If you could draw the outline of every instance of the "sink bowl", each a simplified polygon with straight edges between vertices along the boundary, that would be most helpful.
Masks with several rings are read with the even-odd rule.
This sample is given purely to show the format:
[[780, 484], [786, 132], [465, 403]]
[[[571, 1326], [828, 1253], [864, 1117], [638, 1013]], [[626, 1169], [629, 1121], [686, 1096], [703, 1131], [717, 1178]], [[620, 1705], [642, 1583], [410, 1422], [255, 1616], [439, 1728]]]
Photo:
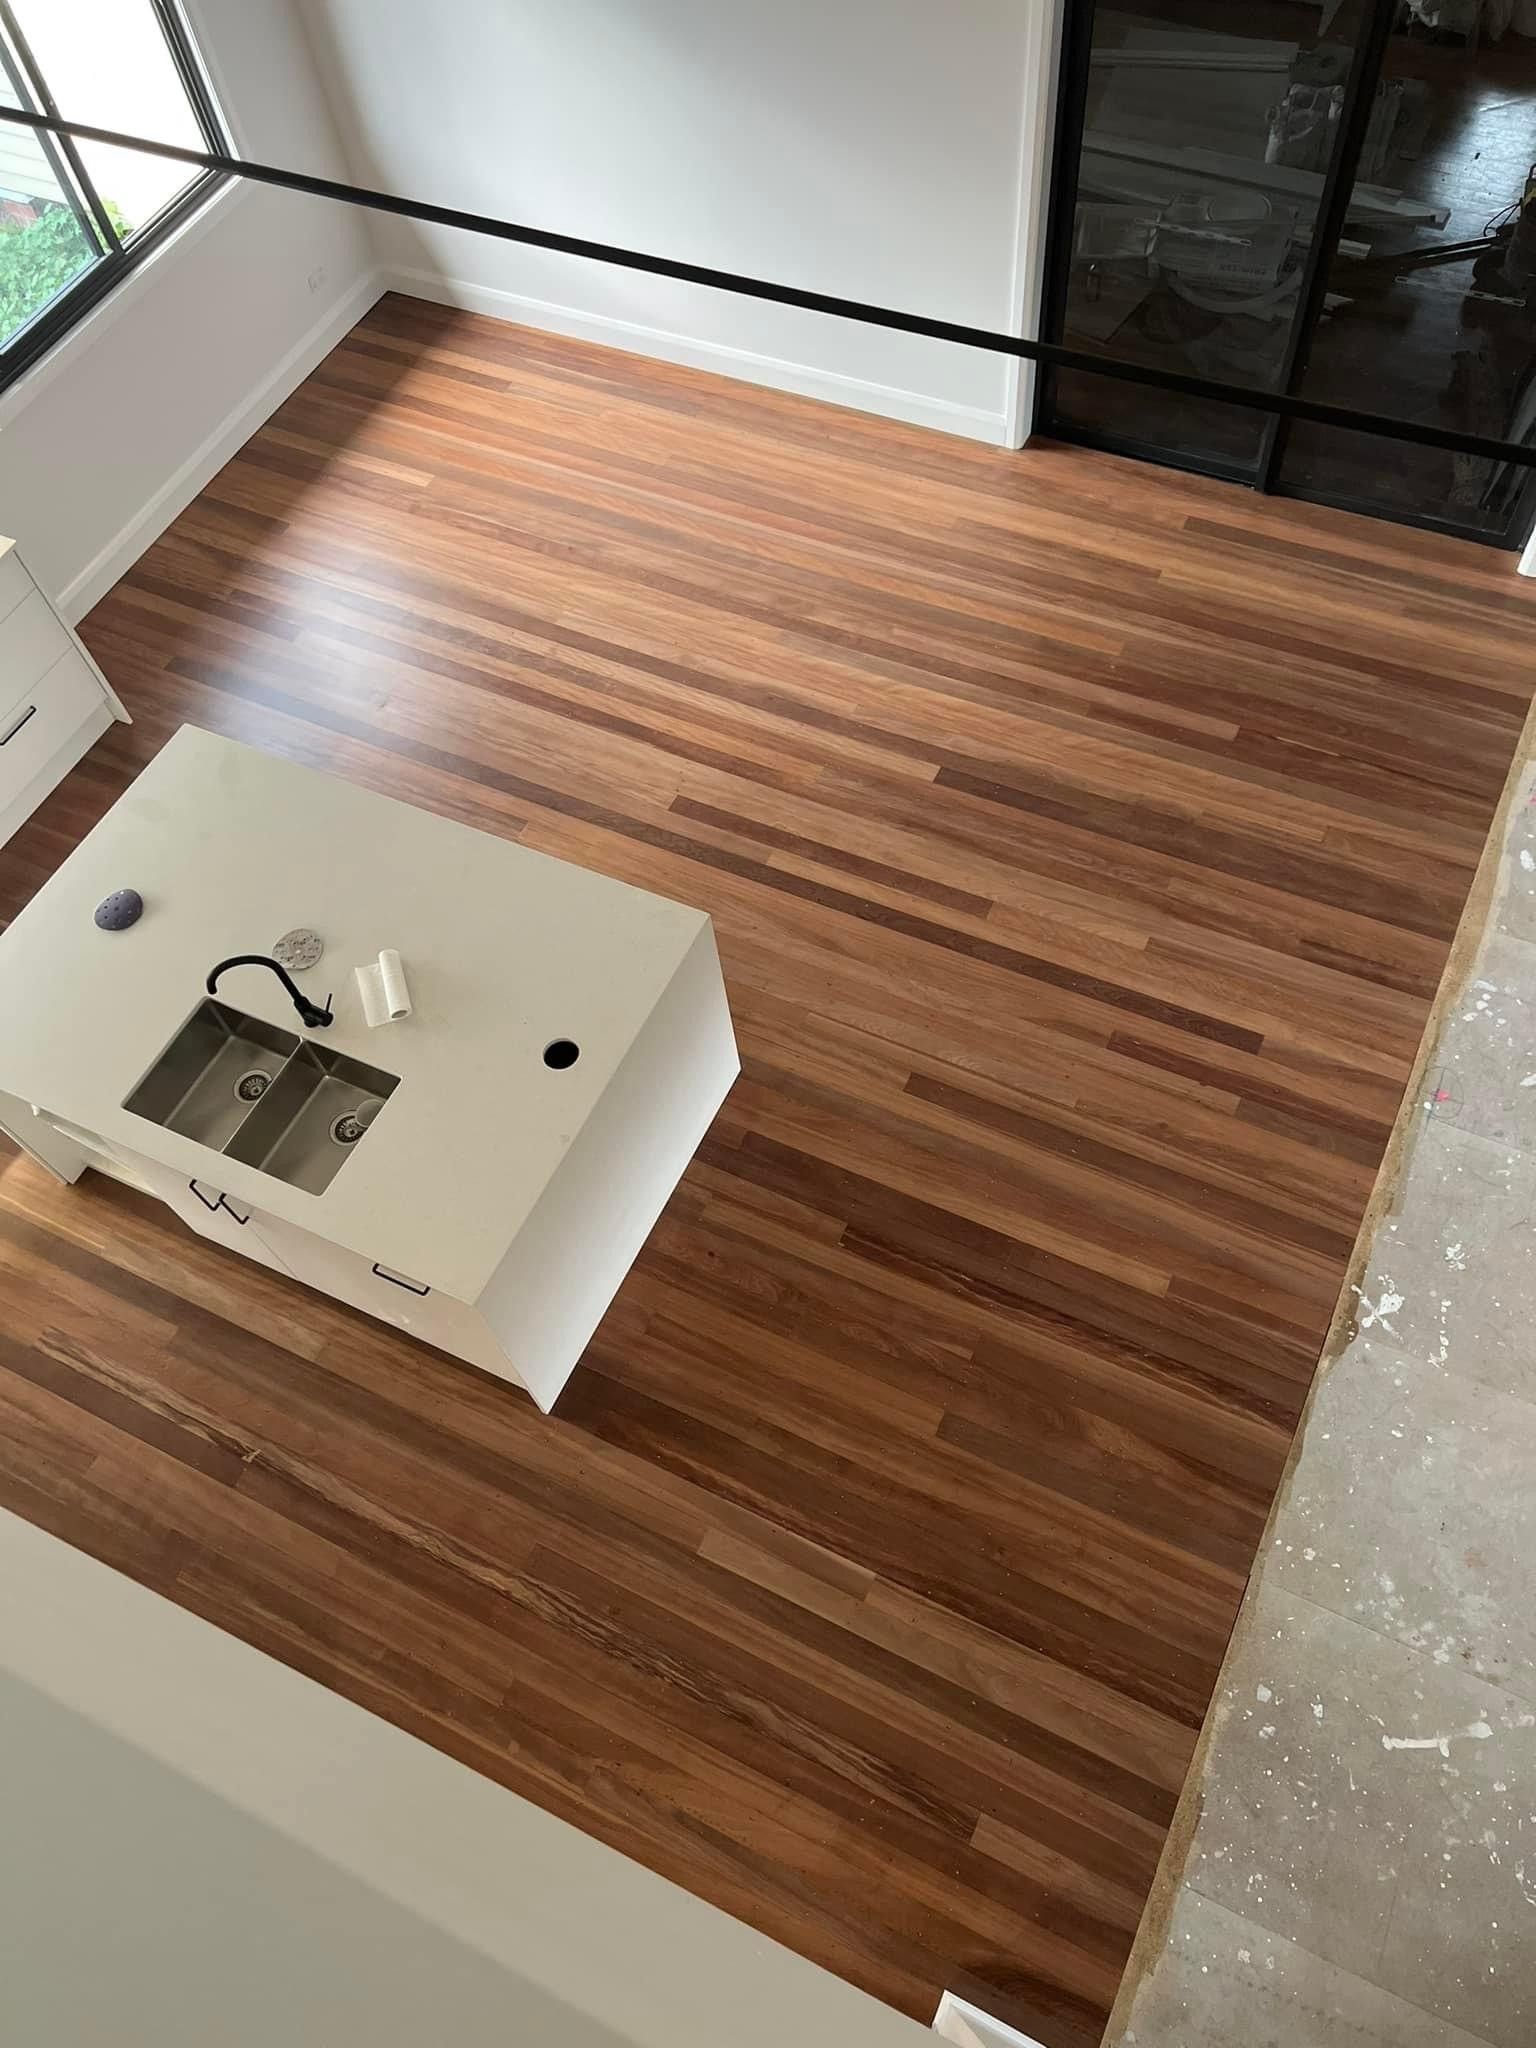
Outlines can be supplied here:
[[300, 1039], [293, 1034], [210, 999], [199, 1005], [124, 1104], [129, 1111], [217, 1150], [222, 1150], [290, 1058], [300, 1049]]
[[201, 1002], [125, 1101], [126, 1110], [311, 1193], [321, 1193], [367, 1133], [373, 1118], [398, 1085], [397, 1077], [210, 999]]
[[321, 1193], [366, 1133], [374, 1117], [397, 1085], [397, 1078], [347, 1056], [305, 1041], [224, 1147], [226, 1154], [311, 1193]]

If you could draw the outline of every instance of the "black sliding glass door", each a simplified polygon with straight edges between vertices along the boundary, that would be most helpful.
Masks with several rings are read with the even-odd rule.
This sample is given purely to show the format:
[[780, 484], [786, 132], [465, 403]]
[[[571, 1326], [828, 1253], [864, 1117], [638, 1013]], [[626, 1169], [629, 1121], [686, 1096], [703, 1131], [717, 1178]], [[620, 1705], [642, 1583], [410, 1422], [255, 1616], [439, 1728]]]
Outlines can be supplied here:
[[[1536, 439], [1536, 40], [1536, 0], [1202, 0], [1071, 0], [1061, 92], [1045, 337], [1085, 353], [1261, 392], [1287, 393], [1508, 441]], [[1081, 371], [1051, 371], [1040, 378], [1040, 430], [1278, 490], [1514, 544], [1530, 526], [1529, 473], [1491, 460], [1278, 420], [1264, 412]]]
[[[1426, 19], [1405, 9], [1386, 40], [1375, 89], [1375, 120], [1388, 133], [1383, 164], [1362, 161], [1354, 191], [1375, 171], [1402, 193], [1411, 217], [1377, 226], [1365, 254], [1346, 246], [1331, 253], [1325, 282], [1333, 309], [1315, 326], [1297, 387], [1308, 397], [1420, 419], [1503, 440], [1530, 441], [1536, 421], [1532, 376], [1536, 329], [1536, 43], [1515, 32], [1517, 18], [1536, 34], [1536, 8], [1429, 5]], [[1531, 517], [1523, 502], [1527, 473], [1481, 458], [1398, 446], [1386, 455], [1369, 436], [1332, 435], [1297, 425], [1282, 436], [1277, 473], [1282, 486], [1391, 515], [1433, 518], [1492, 539], [1522, 539]]]

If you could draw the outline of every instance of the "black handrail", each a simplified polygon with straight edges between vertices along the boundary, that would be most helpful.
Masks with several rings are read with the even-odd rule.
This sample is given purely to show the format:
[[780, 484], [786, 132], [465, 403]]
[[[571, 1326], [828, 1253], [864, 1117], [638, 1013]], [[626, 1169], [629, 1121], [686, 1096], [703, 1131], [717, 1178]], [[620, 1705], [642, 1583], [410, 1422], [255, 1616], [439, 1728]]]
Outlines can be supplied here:
[[1335, 405], [1290, 393], [1260, 390], [1180, 372], [1127, 363], [1050, 343], [861, 302], [421, 201], [209, 151], [156, 142], [111, 129], [0, 107], [0, 121], [60, 137], [134, 150], [208, 171], [445, 227], [453, 228], [788, 306], [1068, 370], [1076, 370], [1195, 397], [1215, 400], [1287, 419], [1536, 468], [1536, 447]]

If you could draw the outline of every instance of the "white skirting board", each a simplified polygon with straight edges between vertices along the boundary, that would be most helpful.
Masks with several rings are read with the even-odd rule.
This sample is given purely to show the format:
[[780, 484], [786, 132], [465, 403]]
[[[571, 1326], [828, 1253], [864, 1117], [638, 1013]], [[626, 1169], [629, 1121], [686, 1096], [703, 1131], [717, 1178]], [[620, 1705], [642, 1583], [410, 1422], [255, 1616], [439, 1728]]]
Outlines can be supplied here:
[[616, 348], [1000, 446], [1009, 444], [1009, 413], [960, 405], [903, 389], [603, 315], [594, 315], [549, 301], [445, 277], [430, 271], [385, 267], [384, 287], [410, 296]]
[[133, 517], [59, 595], [56, 607], [69, 624], [76, 625], [134, 563], [381, 296], [385, 286], [377, 273], [369, 273], [329, 308]]
[[933, 2024], [933, 2032], [943, 2040], [956, 2044], [958, 2048], [1042, 2048], [1038, 2042], [946, 1992], [941, 1999]]

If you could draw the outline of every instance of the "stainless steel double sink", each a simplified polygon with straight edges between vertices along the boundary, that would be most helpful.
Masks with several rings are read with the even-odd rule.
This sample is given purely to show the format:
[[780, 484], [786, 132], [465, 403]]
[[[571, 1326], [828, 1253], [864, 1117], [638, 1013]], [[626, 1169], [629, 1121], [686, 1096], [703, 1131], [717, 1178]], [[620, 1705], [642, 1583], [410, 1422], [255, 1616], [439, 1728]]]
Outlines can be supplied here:
[[209, 998], [200, 1003], [124, 1102], [126, 1110], [310, 1193], [321, 1193], [367, 1134], [372, 1122], [399, 1084], [397, 1077]]

